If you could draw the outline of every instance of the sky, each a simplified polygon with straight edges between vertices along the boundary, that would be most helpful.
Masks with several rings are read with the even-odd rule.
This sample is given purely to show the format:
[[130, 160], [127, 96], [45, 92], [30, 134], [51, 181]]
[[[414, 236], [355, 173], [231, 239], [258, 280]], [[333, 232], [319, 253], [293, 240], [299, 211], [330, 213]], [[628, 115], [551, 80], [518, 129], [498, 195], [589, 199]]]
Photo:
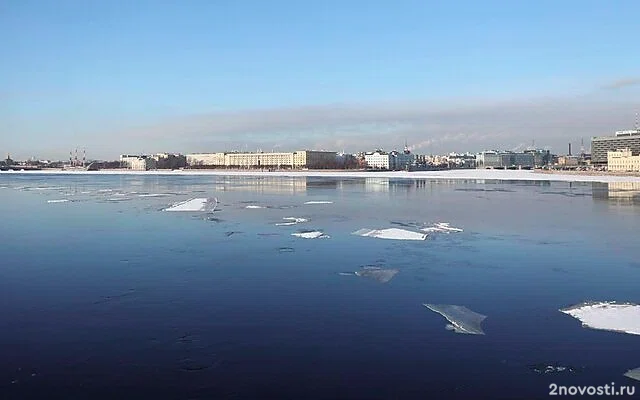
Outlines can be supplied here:
[[15, 158], [65, 159], [73, 148], [86, 149], [89, 159], [116, 159], [121, 153], [192, 152], [319, 149], [351, 152], [402, 148], [406, 140], [413, 151], [422, 154], [500, 149], [517, 150], [533, 145], [563, 154], [571, 141], [576, 149], [583, 138], [587, 149], [591, 137], [634, 127], [635, 113], [640, 111], [640, 42], [637, 26], [640, 4], [637, 0], [527, 1], [327, 0], [312, 2], [292, 0], [183, 0], [102, 0], [0, 0], [0, 151]]

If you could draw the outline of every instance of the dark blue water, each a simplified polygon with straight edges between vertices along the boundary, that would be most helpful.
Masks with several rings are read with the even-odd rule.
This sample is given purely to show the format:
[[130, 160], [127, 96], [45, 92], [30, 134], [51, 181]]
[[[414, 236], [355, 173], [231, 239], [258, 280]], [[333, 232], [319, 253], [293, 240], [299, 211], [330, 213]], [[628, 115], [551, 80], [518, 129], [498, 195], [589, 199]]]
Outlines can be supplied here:
[[[522, 399], [547, 398], [550, 385], [634, 385], [623, 373], [640, 365], [640, 341], [637, 336], [587, 329], [557, 309], [588, 300], [640, 301], [640, 188], [555, 182], [494, 182], [367, 179], [116, 176], [70, 176], [2, 174], [0, 180], [0, 398], [200, 398], [359, 399], [468, 398]], [[403, 224], [444, 222], [464, 228], [464, 233], [431, 235], [426, 241], [411, 242], [358, 237], [350, 233], [358, 229], [399, 227]], [[486, 335], [459, 335], [445, 329], [446, 320], [423, 307], [423, 303], [460, 304], [489, 317], [482, 323]], [[195, 197], [217, 197], [220, 203], [214, 213], [161, 211], [170, 204]], [[358, 270], [366, 264], [401, 270], [386, 285], [369, 279], [338, 274]], [[575, 372], [542, 375], [532, 370], [534, 364], [555, 364], [574, 367]], [[319, 229], [332, 236], [328, 239], [301, 239], [290, 235], [301, 229]], [[309, 222], [295, 226], [275, 226], [288, 216], [309, 218]], [[308, 200], [329, 200], [332, 204], [304, 205]], [[246, 209], [247, 204], [268, 206], [263, 209]], [[156, 193], [164, 197], [139, 197]]]

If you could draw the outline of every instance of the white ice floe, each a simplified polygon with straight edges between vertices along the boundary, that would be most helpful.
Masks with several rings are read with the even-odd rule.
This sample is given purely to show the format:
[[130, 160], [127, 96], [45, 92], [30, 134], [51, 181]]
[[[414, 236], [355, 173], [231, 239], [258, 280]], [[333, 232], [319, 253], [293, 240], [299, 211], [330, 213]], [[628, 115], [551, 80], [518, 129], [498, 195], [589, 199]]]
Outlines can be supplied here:
[[302, 232], [295, 232], [291, 234], [293, 236], [306, 239], [331, 238], [330, 237], [330, 236], [320, 231], [306, 231]]
[[628, 371], [623, 375], [626, 376], [626, 377], [640, 381], [640, 367]]
[[422, 304], [427, 308], [445, 317], [451, 324], [446, 326], [447, 329], [452, 330], [456, 333], [469, 334], [484, 335], [481, 325], [484, 320], [488, 316], [477, 313], [463, 306], [455, 305], [431, 304]]
[[64, 187], [35, 187], [30, 190], [38, 191], [53, 190], [64, 190], [68, 188]]
[[196, 198], [177, 203], [163, 210], [164, 211], [177, 211], [196, 212], [205, 211], [208, 199], [204, 198]]
[[279, 226], [286, 226], [295, 225], [301, 223], [308, 222], [308, 219], [295, 217], [285, 217], [282, 219], [288, 222], [277, 223], [274, 225]]
[[352, 233], [352, 234], [365, 237], [372, 237], [382, 239], [407, 240], [426, 240], [428, 234], [424, 233], [416, 232], [397, 228], [379, 229], [371, 229], [363, 228]]
[[559, 310], [581, 321], [583, 327], [587, 327], [599, 330], [604, 330], [640, 335], [640, 305], [629, 303], [620, 303], [610, 301], [606, 302], [588, 302], [565, 308]]
[[459, 232], [463, 232], [463, 229], [450, 226], [450, 223], [446, 222], [439, 222], [441, 223], [436, 223], [432, 226], [430, 227], [422, 228], [421, 231], [426, 232], [450, 233]]
[[333, 204], [333, 201], [323, 201], [311, 200], [313, 201], [308, 201], [303, 204], [309, 205], [322, 204]]
[[247, 209], [263, 209], [267, 208], [265, 206], [253, 205], [248, 205], [244, 207]]
[[62, 203], [69, 202], [69, 200], [67, 199], [57, 199], [55, 200], [47, 200], [47, 203]]
[[[138, 197], [144, 197], [142, 198], [151, 197], [163, 197], [170, 196], [170, 194], [160, 193], [153, 193], [149, 194], [139, 194]], [[133, 194], [136, 192], [130, 192]]]
[[113, 189], [100, 189], [96, 191], [99, 193], [106, 193], [113, 192]]

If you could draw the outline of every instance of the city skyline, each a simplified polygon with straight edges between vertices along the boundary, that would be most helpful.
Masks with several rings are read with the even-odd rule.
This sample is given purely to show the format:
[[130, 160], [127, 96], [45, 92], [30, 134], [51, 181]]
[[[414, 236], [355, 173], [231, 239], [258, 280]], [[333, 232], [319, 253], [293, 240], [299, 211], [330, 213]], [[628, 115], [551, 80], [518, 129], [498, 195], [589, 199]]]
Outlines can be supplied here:
[[400, 149], [406, 140], [413, 151], [420, 153], [476, 152], [488, 149], [520, 149], [533, 143], [562, 154], [571, 141], [576, 151], [582, 138], [587, 146], [591, 138], [634, 127], [635, 113], [640, 111], [640, 80], [636, 68], [635, 17], [640, 11], [637, 2], [594, 3], [545, 1], [527, 5], [496, 1], [479, 4], [444, 4], [414, 1], [299, 4], [290, 0], [259, 4], [192, 2], [136, 2], [135, 6], [124, 2], [8, 2], [0, 15], [0, 33], [5, 39], [0, 47], [7, 61], [0, 65], [0, 150], [18, 159], [39, 158], [66, 159], [71, 148], [87, 148], [88, 158], [112, 159], [125, 152], [153, 153], [163, 151], [183, 153], [240, 150], [289, 150], [303, 148], [352, 152], [376, 149]]

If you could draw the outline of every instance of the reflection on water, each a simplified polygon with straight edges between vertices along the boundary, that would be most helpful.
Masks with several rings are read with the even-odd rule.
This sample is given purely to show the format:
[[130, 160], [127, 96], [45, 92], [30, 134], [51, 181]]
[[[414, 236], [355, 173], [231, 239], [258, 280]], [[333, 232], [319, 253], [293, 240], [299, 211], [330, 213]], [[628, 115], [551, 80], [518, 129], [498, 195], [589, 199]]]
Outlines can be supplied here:
[[592, 193], [594, 200], [605, 200], [614, 202], [620, 204], [627, 204], [640, 205], [640, 183], [636, 182], [614, 182], [610, 183], [593, 183], [592, 189]]

